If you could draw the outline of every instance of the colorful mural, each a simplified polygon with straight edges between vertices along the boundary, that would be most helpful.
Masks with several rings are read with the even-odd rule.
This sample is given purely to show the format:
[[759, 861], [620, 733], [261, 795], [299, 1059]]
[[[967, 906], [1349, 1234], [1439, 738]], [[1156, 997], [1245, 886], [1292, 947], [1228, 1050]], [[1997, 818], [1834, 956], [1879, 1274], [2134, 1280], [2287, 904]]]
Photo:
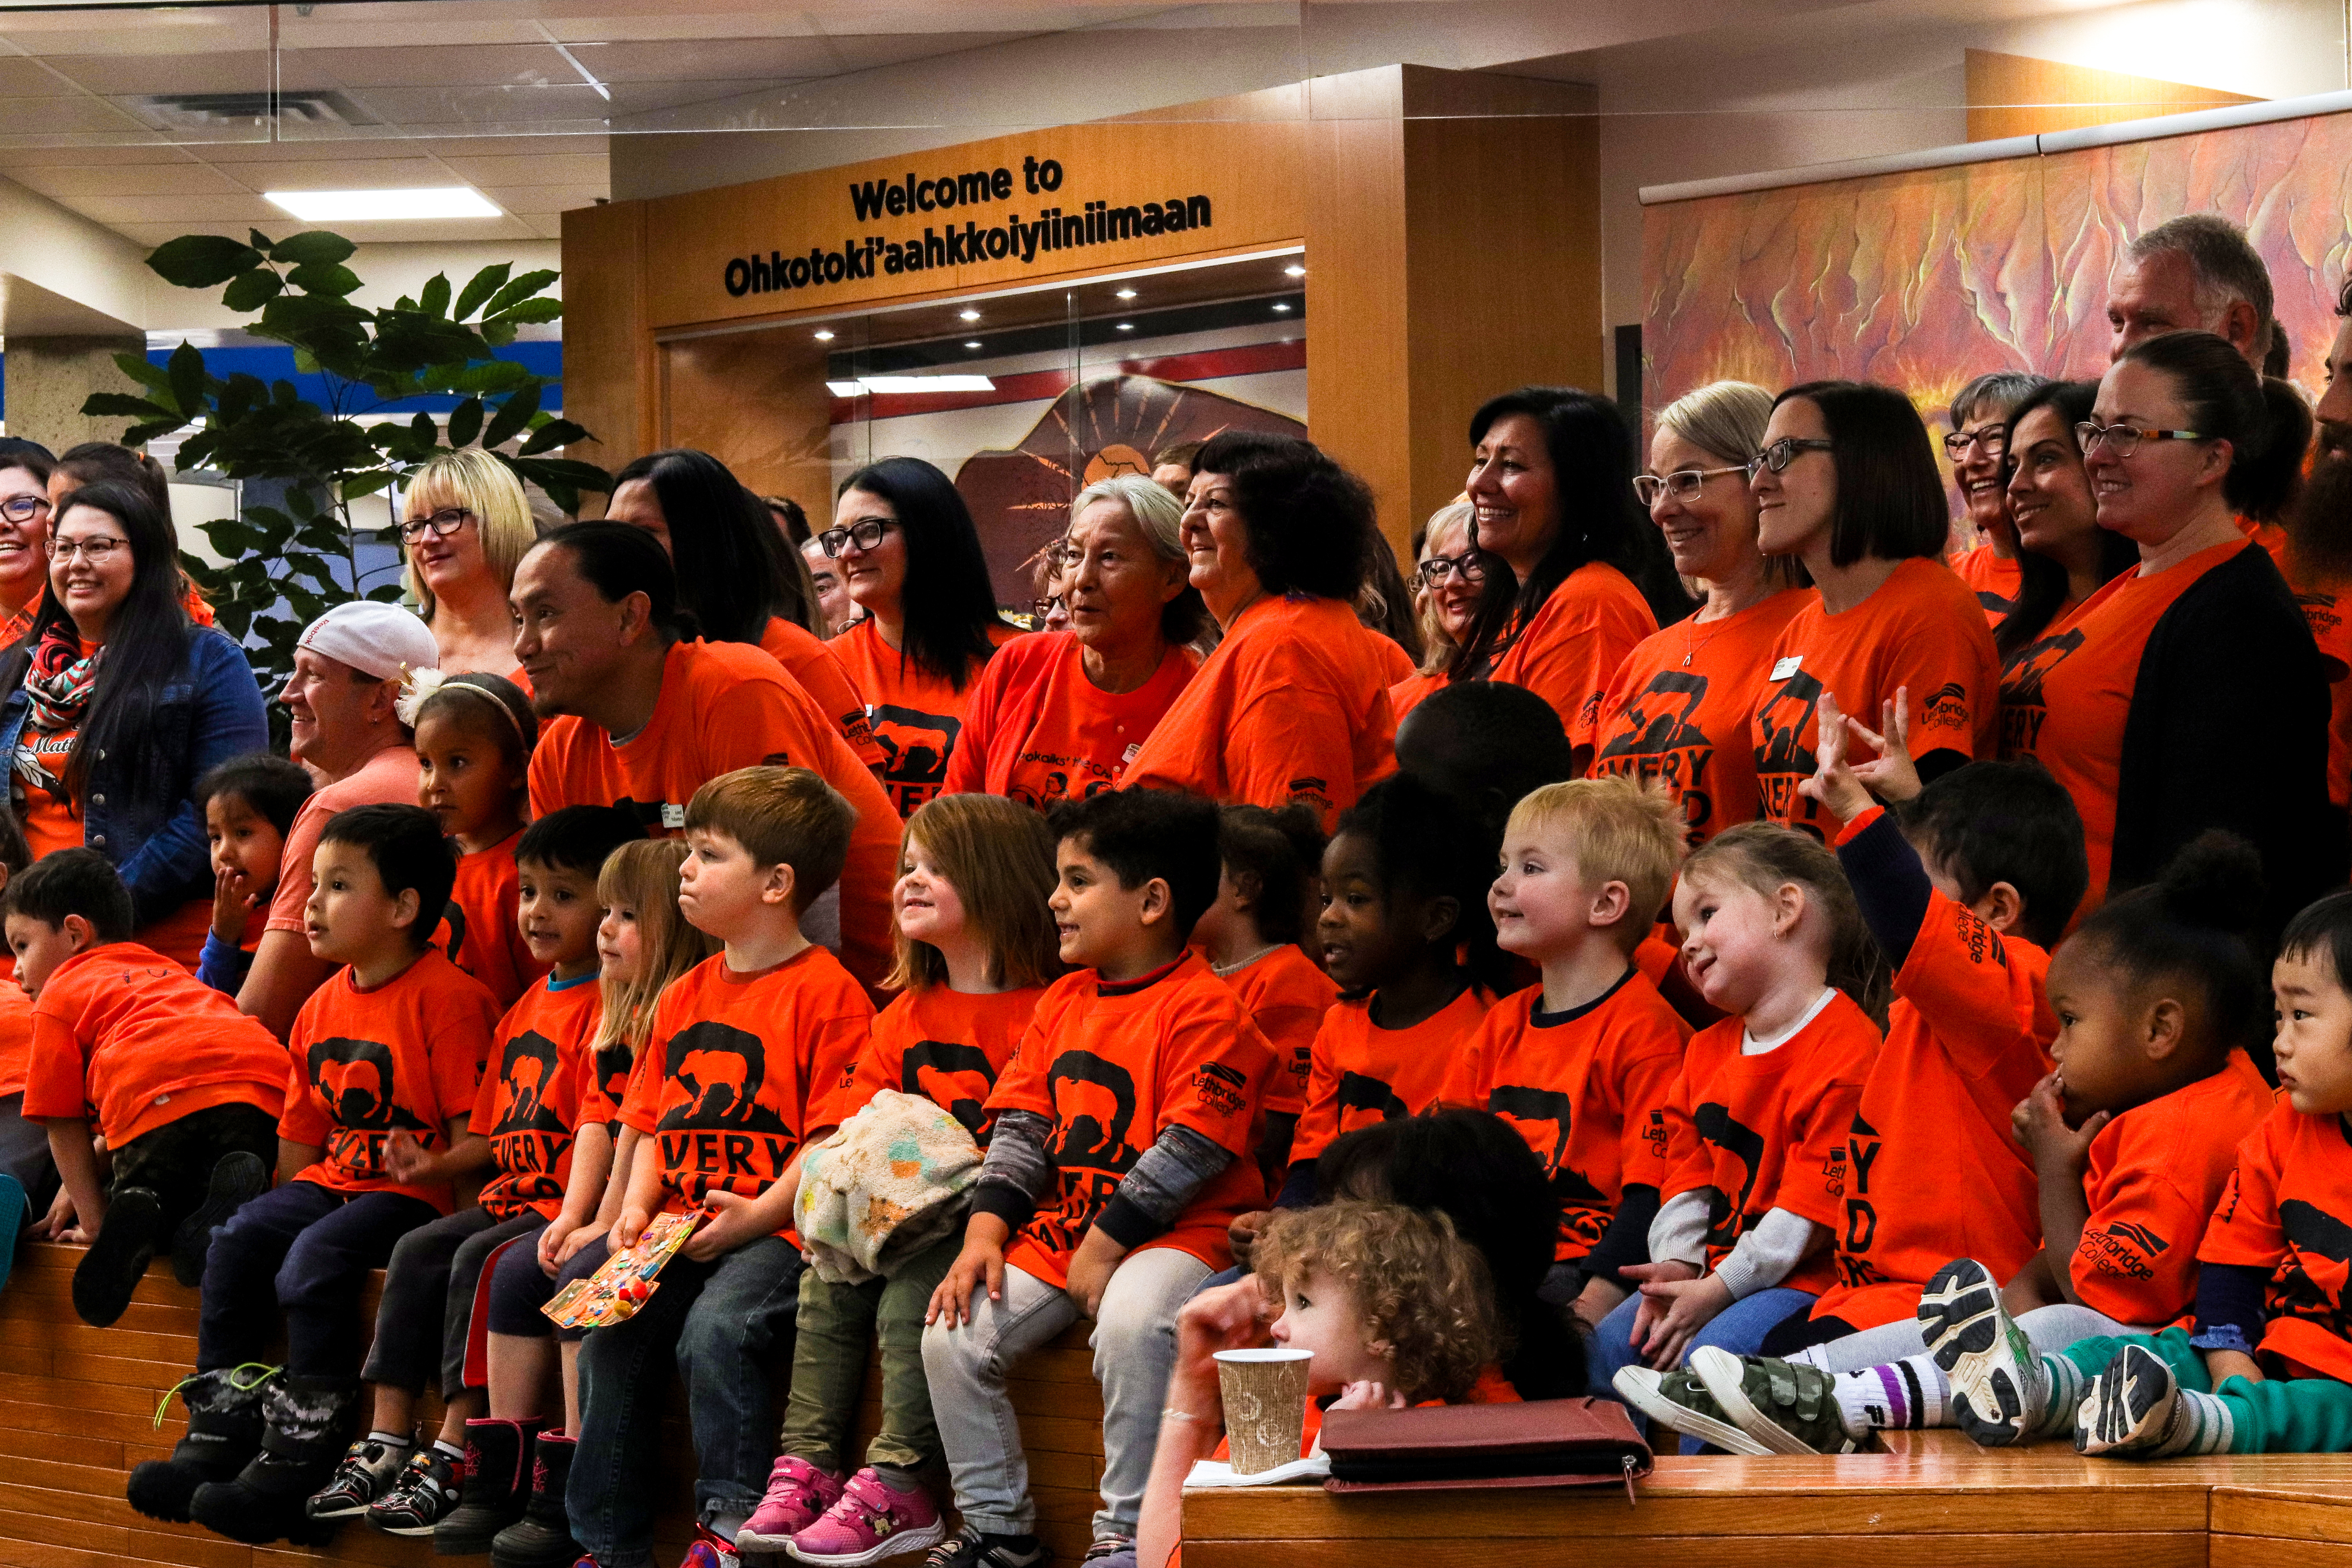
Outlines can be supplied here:
[[2273, 275], [2277, 313], [2291, 341], [2293, 375], [2315, 395], [2336, 327], [2333, 309], [2352, 253], [2352, 114], [2338, 114], [1959, 167], [1842, 180], [1650, 206], [1643, 212], [1644, 407], [1654, 410], [1704, 382], [1730, 376], [1774, 388], [1814, 378], [1853, 377], [1903, 386], [1937, 423], [1951, 394], [1973, 375], [2000, 367], [2091, 376], [2106, 363], [2105, 282], [2114, 259], [2132, 237], [2182, 212], [2214, 211], [2245, 226]]

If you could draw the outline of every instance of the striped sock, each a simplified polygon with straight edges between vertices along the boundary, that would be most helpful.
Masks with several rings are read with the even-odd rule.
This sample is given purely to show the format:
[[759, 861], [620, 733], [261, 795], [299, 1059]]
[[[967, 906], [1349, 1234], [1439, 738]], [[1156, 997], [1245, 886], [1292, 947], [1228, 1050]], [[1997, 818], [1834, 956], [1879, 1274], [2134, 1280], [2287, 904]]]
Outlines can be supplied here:
[[2044, 1354], [2039, 1358], [2046, 1394], [2041, 1411], [2026, 1435], [2027, 1441], [2039, 1441], [2070, 1435], [2086, 1388], [2087, 1376], [2073, 1361], [2063, 1355]]
[[2154, 1458], [2223, 1453], [2231, 1450], [2234, 1422], [2227, 1402], [2217, 1395], [2176, 1388], [2174, 1412], [2162, 1439], [2153, 1452]]
[[1833, 1390], [1842, 1423], [1848, 1435], [1858, 1437], [1870, 1429], [1918, 1429], [1944, 1426], [1950, 1397], [1949, 1381], [1930, 1354], [1923, 1354], [1837, 1376]]

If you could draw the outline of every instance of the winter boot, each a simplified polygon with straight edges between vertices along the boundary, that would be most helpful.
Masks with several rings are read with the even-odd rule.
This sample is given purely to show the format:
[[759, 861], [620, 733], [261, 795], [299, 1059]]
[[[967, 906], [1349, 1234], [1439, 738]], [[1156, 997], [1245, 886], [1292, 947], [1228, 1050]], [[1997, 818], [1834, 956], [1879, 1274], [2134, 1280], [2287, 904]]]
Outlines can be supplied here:
[[120, 1320], [158, 1248], [163, 1227], [160, 1202], [153, 1191], [133, 1187], [114, 1194], [98, 1237], [84, 1255], [72, 1278], [71, 1299], [78, 1316], [87, 1324], [104, 1329]]
[[193, 1289], [201, 1285], [213, 1231], [226, 1222], [236, 1209], [269, 1189], [271, 1173], [259, 1158], [247, 1151], [224, 1155], [211, 1173], [205, 1200], [176, 1227], [171, 1243], [173, 1274], [180, 1285]]
[[492, 1568], [572, 1568], [583, 1552], [569, 1532], [564, 1496], [576, 1449], [573, 1439], [565, 1434], [542, 1432], [537, 1436], [531, 1489], [520, 1521], [498, 1532], [491, 1545]]
[[298, 1544], [323, 1544], [331, 1535], [335, 1523], [310, 1519], [306, 1501], [332, 1478], [343, 1457], [361, 1394], [356, 1380], [288, 1376], [281, 1377], [272, 1387], [264, 1410], [267, 1426], [259, 1451], [232, 1480], [198, 1487], [189, 1507], [194, 1521], [230, 1539], [258, 1546], [287, 1539]]
[[459, 1505], [433, 1528], [435, 1552], [444, 1555], [480, 1555], [490, 1551], [494, 1536], [520, 1521], [530, 1497], [531, 1458], [541, 1424], [539, 1420], [476, 1419], [467, 1422], [462, 1488]]
[[168, 1460], [146, 1460], [135, 1467], [127, 1482], [127, 1499], [137, 1512], [172, 1522], [189, 1522], [191, 1499], [201, 1485], [231, 1479], [258, 1452], [264, 1435], [263, 1401], [280, 1375], [275, 1368], [251, 1363], [197, 1373], [178, 1385], [187, 1412], [188, 1428]]

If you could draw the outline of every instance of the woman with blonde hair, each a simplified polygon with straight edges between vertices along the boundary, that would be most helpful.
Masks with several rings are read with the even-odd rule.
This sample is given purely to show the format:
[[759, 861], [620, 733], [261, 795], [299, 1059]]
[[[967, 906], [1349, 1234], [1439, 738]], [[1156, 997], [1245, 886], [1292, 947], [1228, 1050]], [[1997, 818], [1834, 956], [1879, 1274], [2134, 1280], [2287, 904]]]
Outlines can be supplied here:
[[1200, 595], [1187, 582], [1188, 563], [1177, 534], [1183, 508], [1165, 489], [1140, 475], [1123, 475], [1088, 486], [1076, 500], [1057, 574], [1070, 627], [1019, 638], [998, 650], [973, 685], [942, 790], [1004, 795], [1034, 809], [1117, 786], [1138, 749], [1189, 682], [1200, 660], [1189, 648], [1209, 624]]
[[444, 673], [476, 671], [521, 679], [512, 650], [513, 631], [508, 596], [516, 565], [538, 539], [530, 506], [520, 479], [493, 454], [477, 447], [437, 455], [413, 476], [404, 489], [399, 532], [406, 563], [404, 586], [434, 636]]
[[1636, 494], [1663, 534], [1677, 573], [1705, 597], [1696, 614], [1665, 626], [1635, 647], [1620, 668], [1603, 701], [1592, 773], [1663, 779], [1684, 806], [1692, 847], [1760, 812], [1748, 721], [1771, 661], [1764, 656], [1792, 616], [1813, 597], [1794, 557], [1767, 558], [1758, 547], [1758, 504], [1747, 483], [1747, 466], [1759, 452], [1773, 398], [1762, 387], [1725, 380], [1703, 386], [1674, 402], [1657, 416], [1648, 468], [1633, 481]]
[[1473, 538], [1474, 506], [1459, 500], [1433, 512], [1415, 535], [1415, 605], [1425, 651], [1415, 672], [1390, 687], [1391, 702], [1399, 721], [1424, 698], [1446, 684], [1454, 651], [1469, 630], [1487, 574], [1489, 559], [1477, 550]]

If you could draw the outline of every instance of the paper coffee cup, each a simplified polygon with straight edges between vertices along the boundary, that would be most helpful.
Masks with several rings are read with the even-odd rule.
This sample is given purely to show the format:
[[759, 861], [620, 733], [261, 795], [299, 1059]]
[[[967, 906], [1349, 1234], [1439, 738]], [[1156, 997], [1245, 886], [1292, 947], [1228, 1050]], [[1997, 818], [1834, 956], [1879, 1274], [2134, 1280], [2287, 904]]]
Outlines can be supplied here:
[[1238, 1475], [1256, 1474], [1300, 1458], [1311, 1352], [1284, 1349], [1247, 1349], [1215, 1352], [1232, 1470]]

